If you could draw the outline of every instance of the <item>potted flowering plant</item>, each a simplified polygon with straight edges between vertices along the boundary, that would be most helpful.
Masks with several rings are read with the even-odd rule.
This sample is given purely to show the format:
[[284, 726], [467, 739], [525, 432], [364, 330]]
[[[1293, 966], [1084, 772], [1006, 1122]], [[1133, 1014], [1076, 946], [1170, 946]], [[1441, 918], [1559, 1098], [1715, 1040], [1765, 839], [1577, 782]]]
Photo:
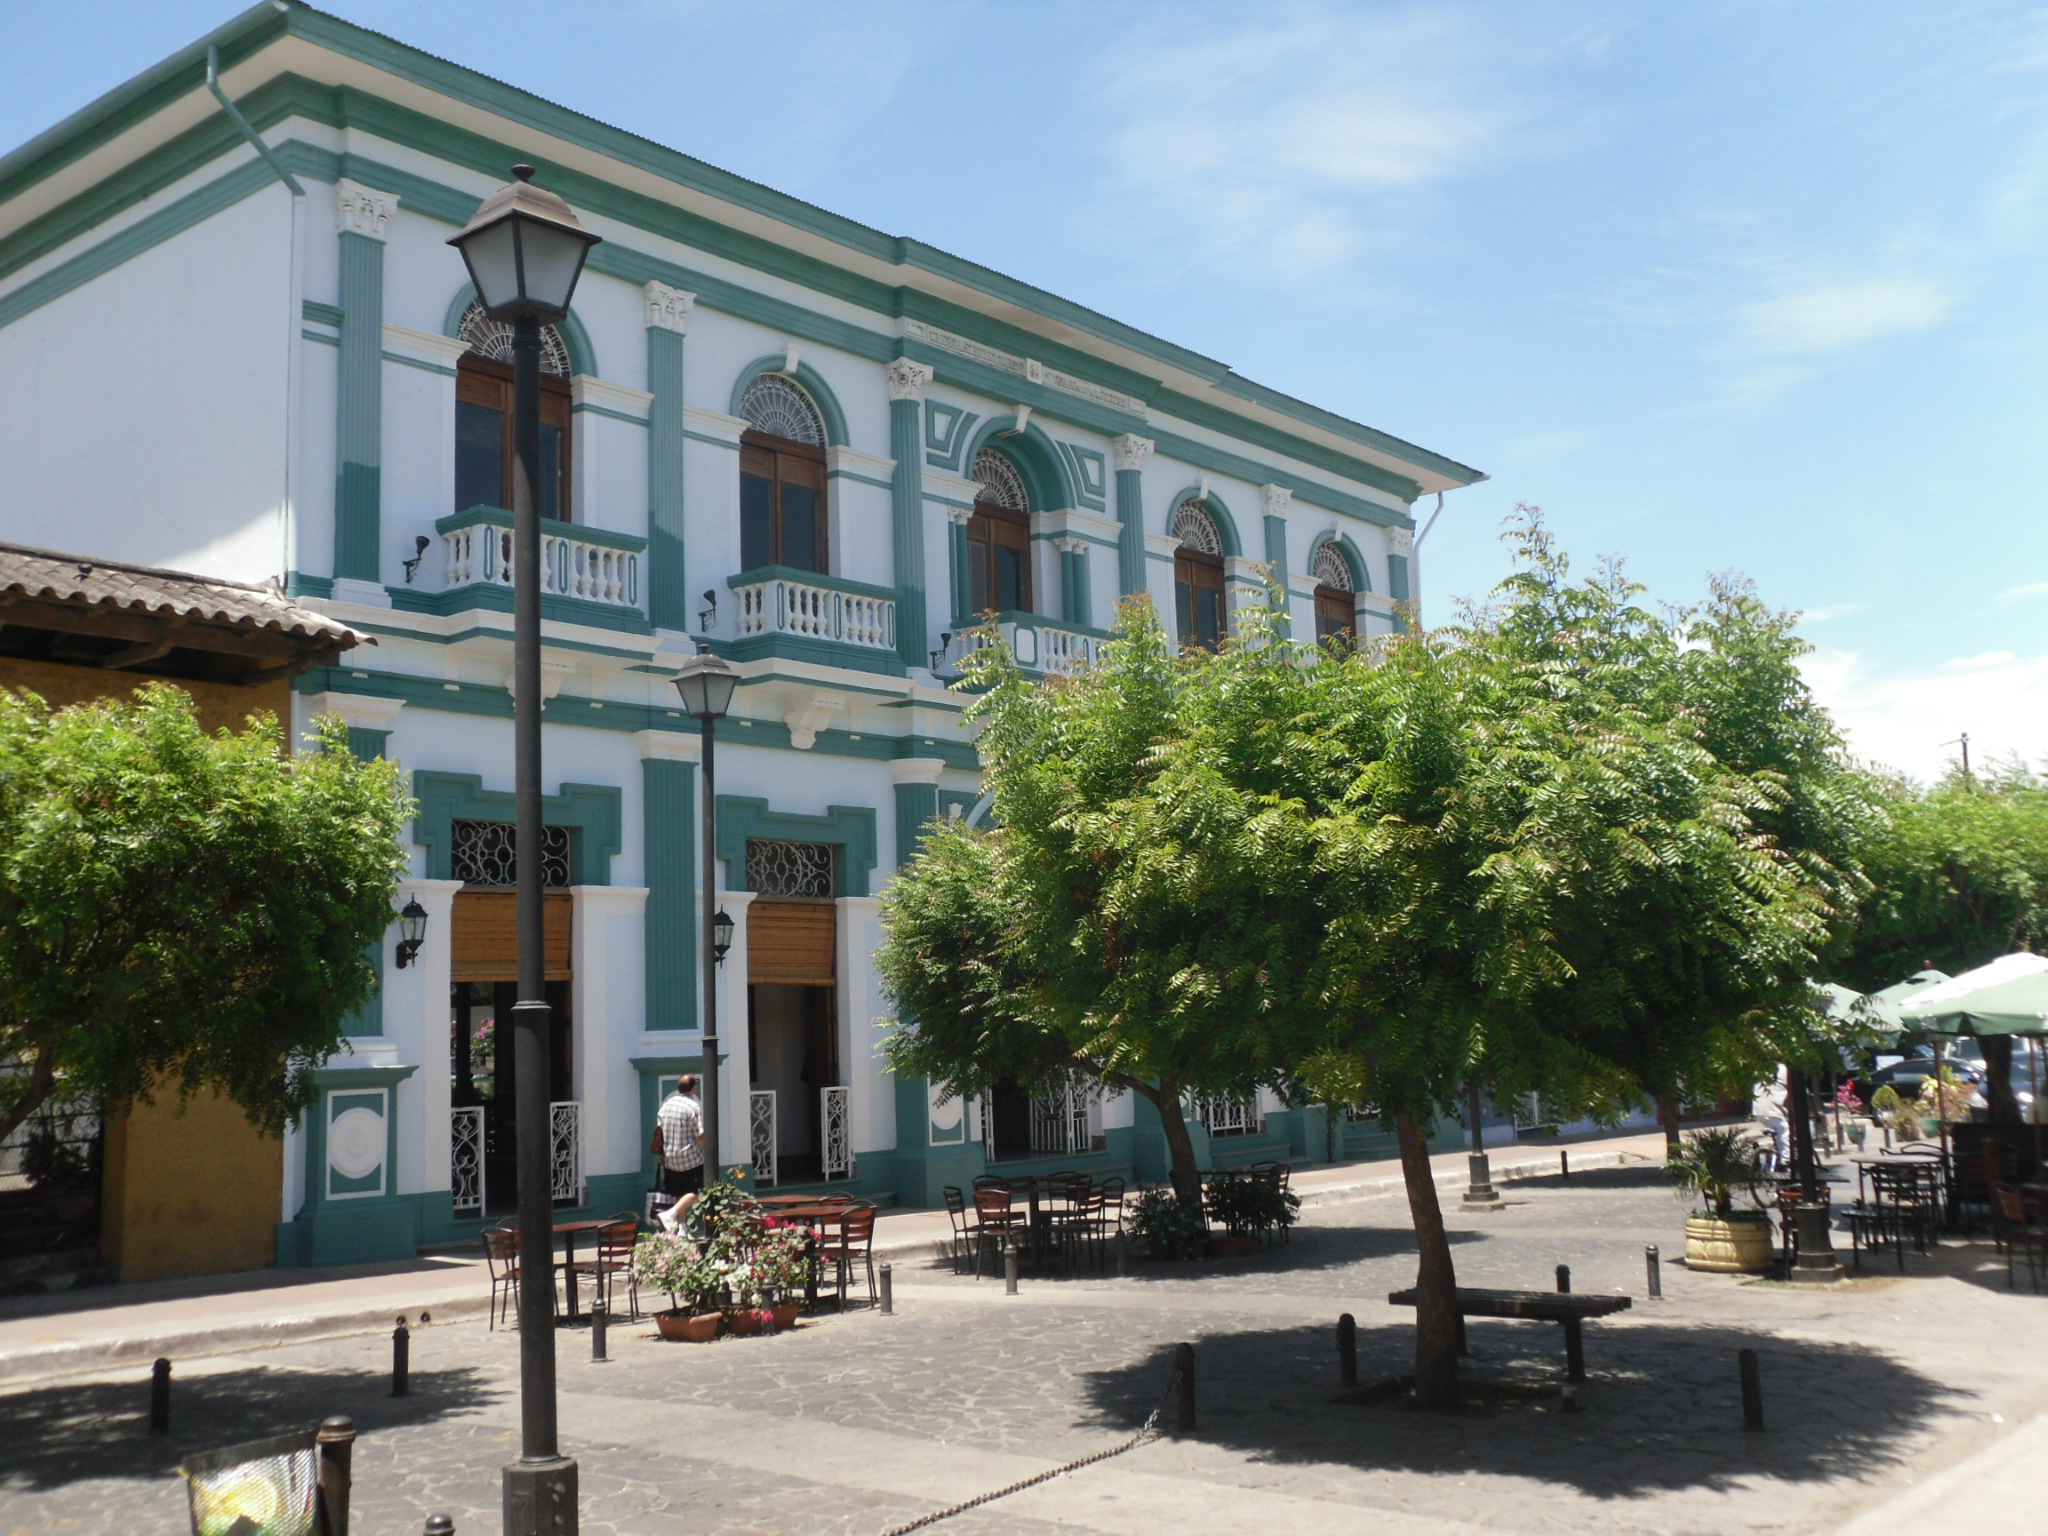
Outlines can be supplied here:
[[752, 1256], [752, 1267], [761, 1291], [771, 1296], [775, 1327], [778, 1331], [795, 1325], [801, 1304], [799, 1299], [809, 1278], [811, 1262], [809, 1234], [803, 1227], [771, 1220], [767, 1221]]
[[681, 1234], [654, 1232], [639, 1239], [634, 1249], [633, 1272], [637, 1283], [669, 1295], [673, 1307], [654, 1315], [657, 1327], [663, 1338], [701, 1342], [716, 1338], [722, 1316], [717, 1306], [725, 1284], [718, 1270], [700, 1254], [696, 1244]]

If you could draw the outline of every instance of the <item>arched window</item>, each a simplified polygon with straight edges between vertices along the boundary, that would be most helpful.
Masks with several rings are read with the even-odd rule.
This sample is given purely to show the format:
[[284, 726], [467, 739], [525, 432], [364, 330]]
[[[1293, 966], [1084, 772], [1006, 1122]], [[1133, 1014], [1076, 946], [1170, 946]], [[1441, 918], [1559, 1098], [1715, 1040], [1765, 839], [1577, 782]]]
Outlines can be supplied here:
[[748, 423], [741, 446], [741, 566], [746, 571], [774, 564], [819, 573], [828, 569], [825, 433], [821, 412], [802, 388], [785, 374], [763, 373], [750, 382], [742, 396], [739, 413]]
[[1198, 499], [1189, 499], [1176, 510], [1172, 531], [1178, 545], [1175, 561], [1175, 588], [1180, 639], [1183, 647], [1216, 647], [1226, 632], [1223, 573], [1223, 542], [1213, 517]]
[[1030, 501], [1023, 479], [1013, 462], [998, 450], [983, 448], [976, 455], [971, 476], [979, 488], [967, 531], [971, 613], [992, 611], [1033, 611], [1030, 551]]
[[1326, 541], [1317, 551], [1313, 564], [1316, 587], [1314, 596], [1316, 633], [1317, 640], [1347, 646], [1355, 639], [1356, 627], [1354, 586], [1351, 570], [1334, 541]]
[[[514, 480], [512, 326], [487, 317], [480, 304], [472, 301], [463, 316], [457, 334], [470, 348], [459, 360], [457, 386], [455, 511], [481, 505], [512, 509]], [[571, 497], [570, 359], [559, 329], [548, 325], [541, 330], [541, 427], [538, 481], [541, 517], [572, 521]]]

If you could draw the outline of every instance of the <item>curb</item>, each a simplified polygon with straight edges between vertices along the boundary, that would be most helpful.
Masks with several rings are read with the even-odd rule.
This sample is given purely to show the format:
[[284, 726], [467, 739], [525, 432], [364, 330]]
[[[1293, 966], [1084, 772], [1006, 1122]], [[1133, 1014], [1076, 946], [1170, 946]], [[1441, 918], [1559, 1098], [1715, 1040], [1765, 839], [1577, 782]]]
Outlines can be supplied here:
[[[190, 1359], [389, 1330], [401, 1312], [388, 1304], [339, 1312], [282, 1317], [226, 1326], [192, 1326], [142, 1336], [42, 1346], [0, 1355], [0, 1385], [13, 1385], [148, 1362], [157, 1358]], [[450, 1296], [410, 1316], [415, 1328], [419, 1316], [431, 1317], [428, 1328], [482, 1318], [489, 1312], [489, 1297]]]

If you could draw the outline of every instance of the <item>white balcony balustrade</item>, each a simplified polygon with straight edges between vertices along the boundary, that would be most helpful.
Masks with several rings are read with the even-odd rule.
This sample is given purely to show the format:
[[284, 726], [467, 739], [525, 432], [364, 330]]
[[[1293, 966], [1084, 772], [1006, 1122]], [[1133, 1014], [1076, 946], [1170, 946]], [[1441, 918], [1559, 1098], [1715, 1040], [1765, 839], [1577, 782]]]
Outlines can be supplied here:
[[[615, 609], [638, 609], [641, 603], [641, 567], [646, 545], [645, 539], [543, 519], [541, 537], [542, 597], [567, 598]], [[515, 562], [511, 515], [493, 507], [474, 507], [435, 524], [442, 543], [444, 592], [480, 587], [511, 590]]]
[[728, 583], [737, 598], [736, 637], [741, 643], [776, 636], [878, 652], [892, 652], [896, 645], [896, 600], [893, 591], [822, 574], [783, 567], [764, 567], [735, 576]]

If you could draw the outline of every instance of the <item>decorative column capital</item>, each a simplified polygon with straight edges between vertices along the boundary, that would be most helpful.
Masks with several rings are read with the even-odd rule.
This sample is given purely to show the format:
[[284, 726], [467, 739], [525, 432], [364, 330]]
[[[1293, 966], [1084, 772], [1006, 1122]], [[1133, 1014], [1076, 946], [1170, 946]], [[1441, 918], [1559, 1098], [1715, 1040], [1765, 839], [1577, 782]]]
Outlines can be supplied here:
[[921, 401], [925, 389], [934, 378], [934, 368], [907, 358], [898, 358], [887, 364], [884, 371], [888, 397], [891, 402]]
[[398, 195], [374, 190], [343, 177], [336, 184], [337, 227], [340, 232], [351, 233], [381, 241], [385, 238], [385, 229], [400, 203]]
[[970, 522], [973, 515], [971, 508], [955, 505], [948, 503], [946, 509], [948, 518], [950, 523], [956, 526], [964, 526]]
[[1117, 471], [1142, 470], [1145, 460], [1155, 451], [1156, 445], [1153, 440], [1133, 434], [1126, 434], [1113, 439], [1111, 444], [1114, 466]]
[[1284, 515], [1292, 500], [1293, 492], [1287, 487], [1269, 483], [1261, 487], [1262, 506], [1264, 515], [1271, 517], [1279, 517]]
[[1394, 555], [1406, 557], [1412, 553], [1413, 537], [1411, 530], [1398, 527], [1389, 527], [1386, 534], [1389, 552]]
[[1073, 535], [1061, 535], [1053, 540], [1055, 548], [1065, 554], [1081, 555], [1087, 551], [1087, 540]]
[[648, 329], [663, 329], [678, 333], [685, 332], [688, 318], [696, 301], [696, 294], [658, 282], [651, 281], [643, 285], [643, 296], [645, 307], [645, 323]]

